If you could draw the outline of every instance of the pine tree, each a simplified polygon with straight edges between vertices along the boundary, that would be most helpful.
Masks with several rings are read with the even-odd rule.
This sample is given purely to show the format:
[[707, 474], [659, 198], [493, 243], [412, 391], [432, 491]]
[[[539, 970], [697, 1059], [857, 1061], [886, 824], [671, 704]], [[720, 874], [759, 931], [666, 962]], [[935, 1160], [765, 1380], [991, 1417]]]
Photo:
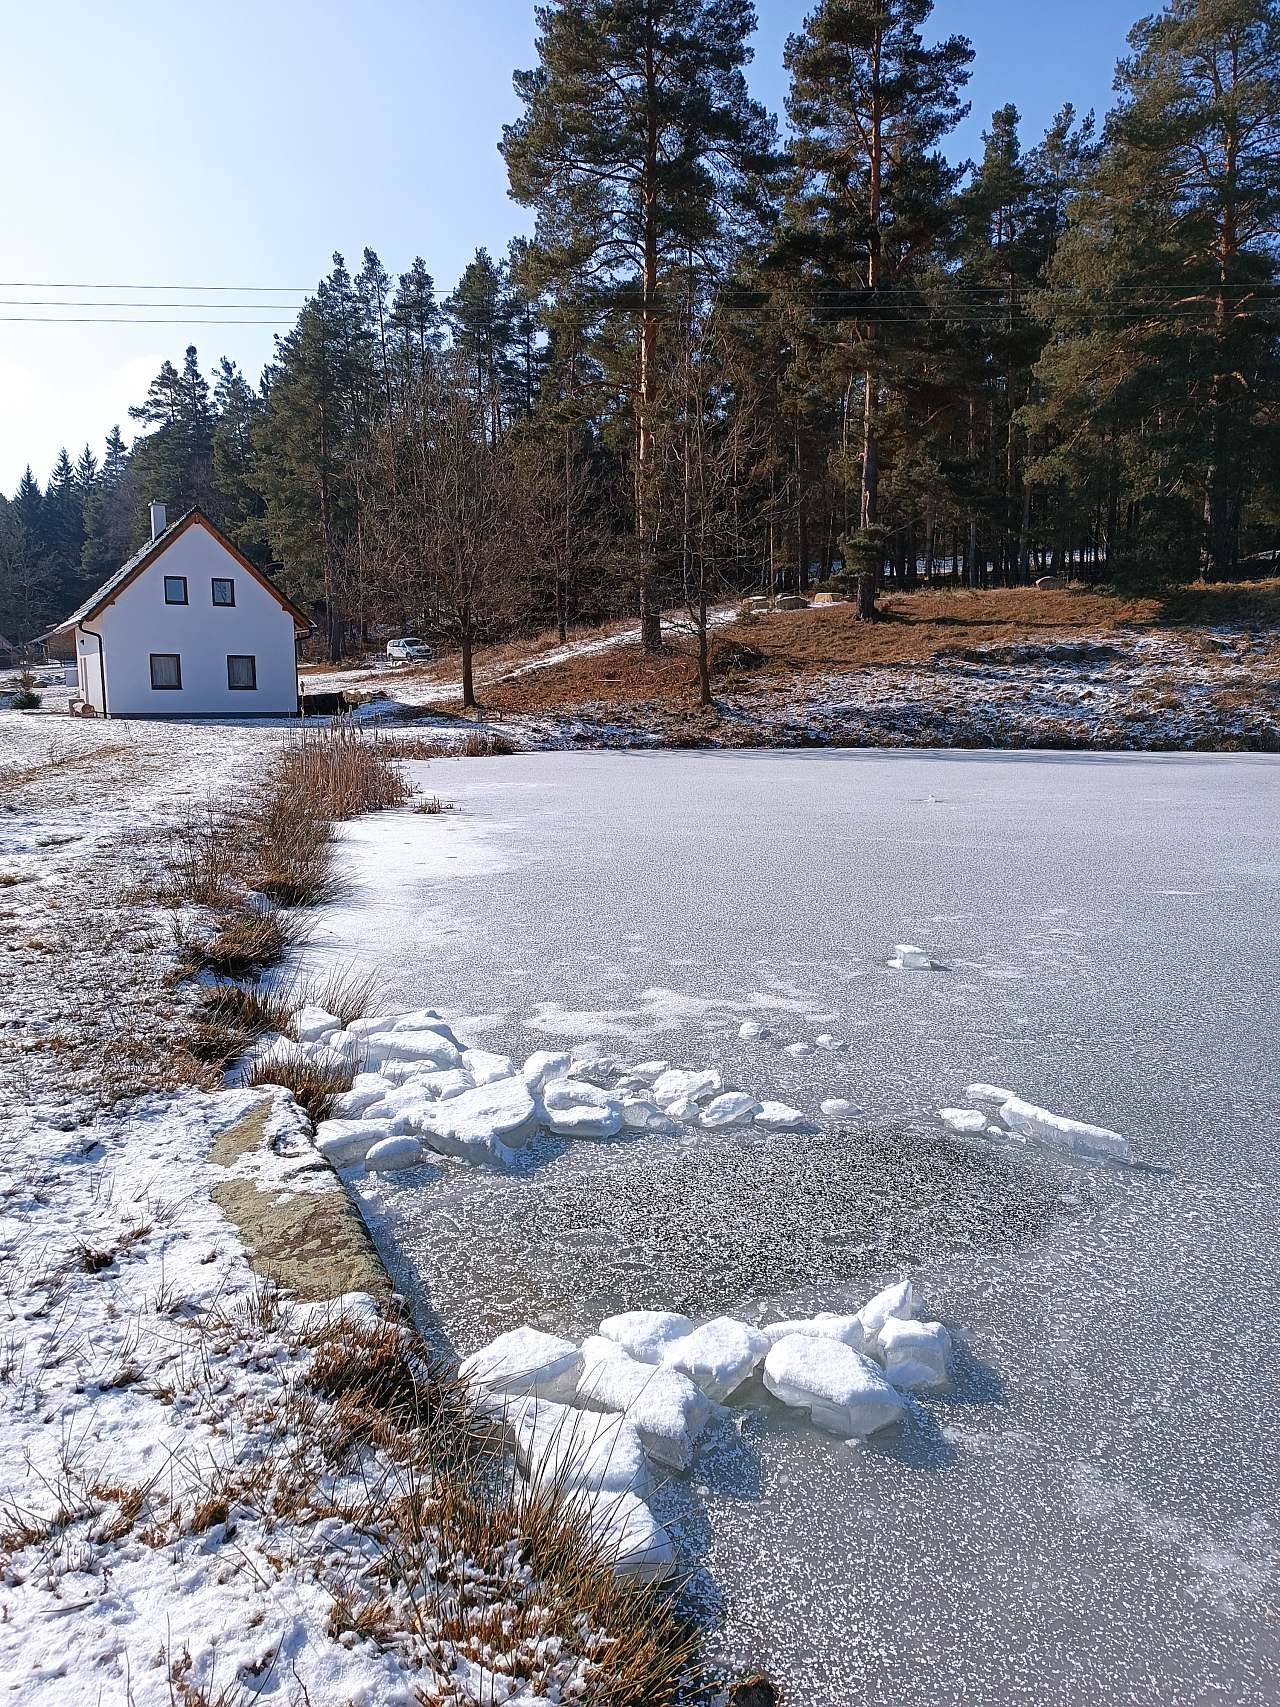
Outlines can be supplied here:
[[883, 390], [895, 365], [910, 359], [919, 344], [915, 322], [924, 270], [933, 261], [959, 175], [939, 154], [937, 144], [969, 110], [961, 98], [974, 54], [967, 40], [956, 35], [927, 47], [921, 33], [932, 12], [931, 0], [823, 0], [785, 49], [797, 184], [788, 212], [789, 249], [801, 266], [801, 280], [816, 296], [820, 320], [839, 330], [834, 344], [844, 368], [841, 411], [843, 460], [853, 461], [848, 444], [853, 409], [860, 403], [856, 517], [846, 517], [844, 532], [860, 574], [860, 601], [869, 612], [883, 551], [879, 490], [882, 467]]
[[251, 556], [262, 557], [266, 555], [265, 509], [258, 488], [259, 471], [253, 430], [264, 409], [264, 398], [249, 385], [237, 364], [223, 356], [215, 376], [213, 399], [215, 418], [212, 440], [212, 472], [216, 501], [216, 519], [234, 543]]
[[579, 293], [598, 291], [633, 314], [636, 328], [630, 407], [634, 445], [635, 522], [640, 554], [639, 599], [644, 646], [652, 650], [660, 644], [660, 608], [656, 575], [655, 413], [664, 273], [673, 263], [715, 272], [724, 265], [726, 242], [740, 234], [773, 162], [773, 128], [765, 113], [749, 96], [743, 72], [756, 19], [748, 0], [554, 0], [537, 8], [539, 66], [513, 79], [525, 113], [504, 131], [502, 146], [514, 198], [538, 214], [533, 249], [540, 282]]
[[421, 257], [416, 257], [408, 271], [399, 276], [390, 311], [391, 344], [395, 354], [398, 382], [401, 389], [418, 385], [425, 377], [432, 360], [441, 347], [443, 332], [443, 316], [437, 300], [434, 282]]
[[125, 561], [139, 540], [138, 507], [135, 501], [129, 453], [117, 424], [107, 436], [105, 454], [92, 491], [84, 503], [85, 536], [81, 560], [82, 575], [88, 586], [96, 586]]
[[1115, 445], [1129, 502], [1142, 523], [1134, 538], [1139, 556], [1170, 569], [1191, 569], [1184, 542], [1200, 539], [1200, 574], [1226, 575], [1238, 556], [1244, 494], [1276, 450], [1273, 400], [1280, 377], [1274, 318], [1280, 202], [1280, 9], [1274, 0], [1174, 0], [1165, 10], [1136, 24], [1117, 72], [1118, 105], [1108, 117], [1098, 161], [1069, 210], [1069, 221], [1040, 304], [1052, 337], [1038, 370], [1047, 395], [1037, 420], [1056, 440], [1042, 475], [1078, 480]]

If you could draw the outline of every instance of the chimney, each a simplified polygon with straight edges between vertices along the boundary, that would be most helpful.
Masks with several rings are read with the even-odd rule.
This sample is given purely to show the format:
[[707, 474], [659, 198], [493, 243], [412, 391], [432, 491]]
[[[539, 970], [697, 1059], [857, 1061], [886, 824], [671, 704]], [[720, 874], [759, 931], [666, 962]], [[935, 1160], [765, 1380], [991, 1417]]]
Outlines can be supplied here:
[[150, 505], [151, 537], [153, 541], [166, 529], [166, 507], [163, 502], [152, 501]]

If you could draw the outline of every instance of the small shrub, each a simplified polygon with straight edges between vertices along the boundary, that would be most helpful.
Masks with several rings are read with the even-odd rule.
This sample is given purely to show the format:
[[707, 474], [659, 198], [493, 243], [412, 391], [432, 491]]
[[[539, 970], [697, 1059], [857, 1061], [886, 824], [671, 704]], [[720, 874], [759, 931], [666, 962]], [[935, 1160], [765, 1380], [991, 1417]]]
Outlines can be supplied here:
[[36, 678], [30, 670], [25, 670], [19, 675], [17, 687], [10, 700], [11, 708], [17, 710], [37, 710], [42, 704], [42, 696], [37, 690]]
[[422, 815], [437, 815], [457, 809], [452, 803], [445, 803], [437, 796], [429, 796], [418, 802], [414, 808], [415, 812]]

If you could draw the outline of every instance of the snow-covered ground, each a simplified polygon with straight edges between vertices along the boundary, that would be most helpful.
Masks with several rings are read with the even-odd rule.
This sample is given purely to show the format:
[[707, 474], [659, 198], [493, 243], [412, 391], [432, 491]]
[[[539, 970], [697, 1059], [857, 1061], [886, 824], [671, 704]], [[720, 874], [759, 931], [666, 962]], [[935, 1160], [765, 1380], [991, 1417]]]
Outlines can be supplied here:
[[[181, 1082], [192, 1063], [177, 1052], [193, 1006], [166, 978], [167, 916], [148, 903], [146, 883], [193, 811], [229, 808], [281, 742], [279, 727], [84, 722], [0, 712], [0, 1266], [5, 1276], [0, 1344], [0, 1699], [29, 1707], [157, 1707], [270, 1700], [294, 1707], [414, 1707], [429, 1700], [534, 1707], [589, 1698], [607, 1638], [522, 1559], [501, 1519], [473, 1556], [456, 1540], [442, 1557], [433, 1526], [434, 1464], [414, 1429], [358, 1423], [345, 1372], [324, 1386], [319, 1360], [342, 1353], [357, 1373], [404, 1334], [363, 1295], [310, 1304], [279, 1295], [251, 1268], [238, 1224], [246, 1197], [255, 1205], [246, 1224], [267, 1226], [292, 1203], [299, 1234], [289, 1281], [298, 1290], [316, 1250], [333, 1268], [347, 1247], [334, 1225], [350, 1214], [339, 1182], [315, 1150], [309, 1124], [284, 1093], [196, 1089]], [[351, 1249], [351, 1272], [388, 1292], [368, 1254]]]
[[[816, 1117], [809, 1134], [740, 1126], [610, 1142], [534, 1139], [520, 1168], [499, 1172], [441, 1160], [356, 1183], [368, 1216], [427, 1327], [465, 1354], [524, 1322], [579, 1342], [618, 1310], [651, 1308], [758, 1322], [858, 1308], [875, 1285], [907, 1271], [953, 1334], [956, 1380], [950, 1392], [911, 1398], [906, 1422], [857, 1449], [797, 1418], [753, 1376], [672, 1487], [672, 1531], [697, 1570], [688, 1592], [731, 1656], [763, 1662], [810, 1707], [898, 1701], [1179, 1702], [1271, 1700], [1279, 1687], [1280, 1443], [1271, 1415], [1280, 1345], [1274, 1206], [1277, 862], [1280, 763], [1268, 757], [836, 752], [537, 755], [430, 763], [415, 779], [459, 807], [427, 842], [409, 813], [358, 822], [345, 831], [350, 896], [326, 917], [312, 952], [377, 968], [393, 1007], [441, 1006], [466, 1039], [495, 1051], [569, 1048], [699, 1068]], [[1011, 1143], [961, 1115], [995, 1109], [1000, 1086], [1006, 1125], [1104, 1150], [1117, 1132], [1133, 1146], [1129, 1164]], [[904, 942], [935, 963], [915, 970]]]

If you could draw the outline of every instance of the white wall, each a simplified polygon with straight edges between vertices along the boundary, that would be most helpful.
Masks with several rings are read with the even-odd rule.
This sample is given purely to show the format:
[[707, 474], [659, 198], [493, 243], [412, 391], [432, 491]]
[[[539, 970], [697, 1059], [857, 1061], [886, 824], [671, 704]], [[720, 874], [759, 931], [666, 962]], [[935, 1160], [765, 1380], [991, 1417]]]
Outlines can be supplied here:
[[[87, 625], [102, 633], [106, 659], [107, 711], [108, 716], [291, 715], [298, 709], [294, 618], [199, 522], [192, 524]], [[175, 653], [181, 657], [181, 690], [156, 690], [151, 687], [150, 654]], [[228, 654], [256, 657], [256, 690], [233, 690], [228, 687]], [[98, 698], [96, 642], [82, 631], [76, 634], [91, 702]], [[231, 578], [236, 591], [233, 608], [212, 605], [212, 578]], [[188, 604], [165, 604], [164, 577], [186, 576]]]

